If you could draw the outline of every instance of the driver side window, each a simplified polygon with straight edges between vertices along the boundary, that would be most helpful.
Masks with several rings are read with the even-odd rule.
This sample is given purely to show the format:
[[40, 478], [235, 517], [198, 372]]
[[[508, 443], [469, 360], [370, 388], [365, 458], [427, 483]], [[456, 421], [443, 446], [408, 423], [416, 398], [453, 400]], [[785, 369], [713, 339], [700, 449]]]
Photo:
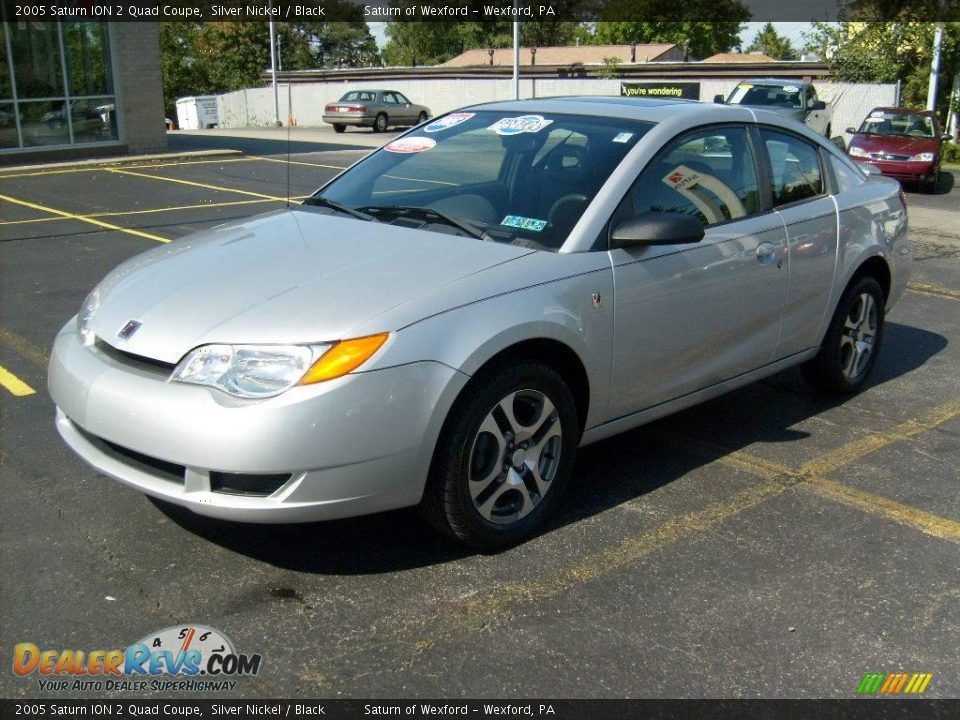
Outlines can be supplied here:
[[695, 217], [706, 227], [742, 218], [760, 210], [759, 192], [754, 155], [745, 129], [742, 125], [702, 129], [675, 139], [642, 171], [615, 214], [615, 221], [621, 221], [631, 216], [662, 212], [679, 213]]

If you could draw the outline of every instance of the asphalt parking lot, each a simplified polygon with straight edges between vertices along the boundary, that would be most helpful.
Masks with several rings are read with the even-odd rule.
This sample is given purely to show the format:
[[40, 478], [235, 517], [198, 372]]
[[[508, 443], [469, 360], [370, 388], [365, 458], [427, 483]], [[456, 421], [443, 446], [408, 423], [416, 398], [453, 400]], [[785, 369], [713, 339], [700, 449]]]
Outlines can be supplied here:
[[[295, 136], [289, 146], [268, 135], [175, 135], [171, 145], [190, 150], [213, 144], [238, 154], [114, 165], [0, 171], [0, 452], [3, 498], [0, 508], [0, 654], [9, 664], [14, 644], [29, 641], [46, 648], [116, 648], [170, 626], [198, 622], [224, 631], [241, 651], [262, 653], [265, 667], [225, 696], [293, 697], [852, 697], [865, 672], [933, 673], [926, 697], [960, 697], [960, 289], [960, 190], [947, 182], [940, 195], [908, 194], [916, 261], [910, 289], [889, 315], [884, 349], [868, 390], [842, 402], [815, 396], [792, 370], [670, 418], [583, 449], [561, 514], [544, 532], [514, 550], [478, 555], [436, 535], [411, 510], [333, 523], [295, 526], [251, 526], [212, 521], [152, 501], [85, 467], [58, 438], [44, 382], [52, 338], [102, 276], [130, 255], [211, 225], [284, 207], [289, 196], [304, 196], [387, 137], [352, 132], [342, 136]], [[34, 678], [17, 678], [5, 663], [0, 679], [2, 697], [45, 697]]]

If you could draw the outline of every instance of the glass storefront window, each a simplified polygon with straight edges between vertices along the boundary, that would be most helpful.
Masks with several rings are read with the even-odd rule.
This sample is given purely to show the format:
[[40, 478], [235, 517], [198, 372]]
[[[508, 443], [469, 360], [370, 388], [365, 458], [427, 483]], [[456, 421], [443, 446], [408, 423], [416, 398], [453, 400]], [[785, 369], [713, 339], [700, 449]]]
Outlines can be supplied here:
[[106, 32], [106, 28], [102, 23], [90, 22], [64, 24], [63, 33], [64, 46], [70, 84], [70, 95], [75, 96], [83, 96], [109, 94], [113, 92]]
[[14, 107], [12, 103], [0, 103], [0, 149], [13, 148], [18, 148], [18, 138], [14, 111]]
[[40, 23], [11, 23], [6, 26], [11, 42], [14, 75], [18, 99], [59, 97], [64, 95], [59, 39], [57, 24], [52, 22]]
[[118, 140], [113, 82], [107, 25], [103, 22], [31, 22], [27, 23], [3, 23], [0, 39], [0, 150], [45, 146], [109, 142]]
[[41, 102], [25, 102], [19, 103], [19, 110], [24, 146], [62, 145], [70, 143], [69, 131], [65, 113], [66, 102], [60, 101], [56, 102], [45, 101]]

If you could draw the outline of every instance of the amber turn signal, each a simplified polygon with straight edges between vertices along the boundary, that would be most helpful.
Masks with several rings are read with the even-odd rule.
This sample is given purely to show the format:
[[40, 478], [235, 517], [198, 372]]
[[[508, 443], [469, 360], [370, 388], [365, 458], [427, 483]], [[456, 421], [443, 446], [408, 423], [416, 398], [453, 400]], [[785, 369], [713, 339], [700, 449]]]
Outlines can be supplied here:
[[300, 381], [301, 385], [313, 384], [337, 378], [353, 371], [367, 361], [388, 339], [389, 333], [378, 334], [339, 342], [332, 347], [313, 364]]

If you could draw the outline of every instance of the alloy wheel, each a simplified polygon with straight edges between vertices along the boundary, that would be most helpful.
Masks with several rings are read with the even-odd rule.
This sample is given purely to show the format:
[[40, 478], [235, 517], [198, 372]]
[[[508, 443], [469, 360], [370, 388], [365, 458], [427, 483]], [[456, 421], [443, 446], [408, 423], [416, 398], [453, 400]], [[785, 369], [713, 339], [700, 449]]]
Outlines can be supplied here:
[[862, 292], [852, 304], [840, 336], [840, 362], [843, 374], [849, 380], [854, 380], [864, 371], [867, 366], [874, 347], [878, 326], [877, 306], [871, 293]]

